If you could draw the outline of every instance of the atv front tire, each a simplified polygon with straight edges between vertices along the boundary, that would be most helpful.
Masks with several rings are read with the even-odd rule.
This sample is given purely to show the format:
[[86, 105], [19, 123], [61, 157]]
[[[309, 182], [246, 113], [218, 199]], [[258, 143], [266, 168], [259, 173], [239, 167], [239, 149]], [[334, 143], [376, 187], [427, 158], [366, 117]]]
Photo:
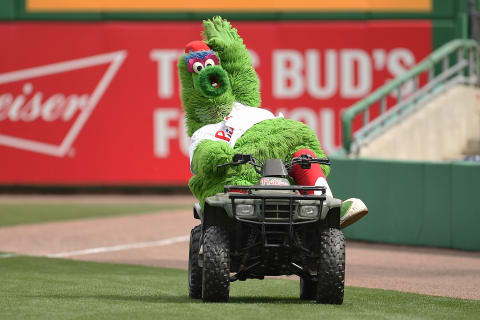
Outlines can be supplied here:
[[202, 299], [202, 269], [198, 264], [200, 244], [201, 230], [201, 225], [197, 225], [191, 230], [189, 250], [188, 280], [189, 288], [189, 296], [194, 299]]
[[229, 298], [229, 284], [230, 263], [229, 240], [228, 234], [225, 229], [219, 226], [211, 226], [206, 229], [203, 238], [203, 266], [202, 289], [202, 297], [204, 302], [226, 302]]
[[317, 303], [328, 304], [342, 304], [344, 296], [345, 264], [345, 238], [343, 232], [337, 229], [331, 228], [321, 231], [321, 260], [318, 266], [318, 272]]

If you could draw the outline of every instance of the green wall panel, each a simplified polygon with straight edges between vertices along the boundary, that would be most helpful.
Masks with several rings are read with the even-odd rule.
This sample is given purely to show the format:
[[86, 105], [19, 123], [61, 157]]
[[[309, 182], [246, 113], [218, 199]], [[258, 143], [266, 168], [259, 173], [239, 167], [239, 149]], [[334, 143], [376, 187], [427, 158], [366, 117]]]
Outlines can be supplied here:
[[332, 158], [332, 172], [328, 179], [335, 196], [342, 199], [353, 197], [361, 198], [369, 207], [369, 214], [363, 219], [343, 231], [349, 239], [408, 245], [416, 245], [453, 248], [468, 250], [480, 250], [480, 233], [477, 229], [480, 224], [480, 201], [475, 201], [480, 191], [480, 164], [456, 163], [435, 163], [390, 161], [367, 159], [354, 160], [342, 158]]
[[437, 49], [444, 44], [456, 38], [456, 20], [432, 20], [433, 30], [433, 40], [432, 38], [433, 49]]
[[449, 247], [451, 243], [451, 223], [450, 216], [452, 199], [451, 198], [451, 176], [452, 174], [451, 165], [446, 163], [425, 163], [423, 199], [423, 214], [420, 221], [420, 228], [418, 238], [418, 243], [424, 245], [445, 247]]
[[469, 163], [455, 163], [452, 167], [452, 208], [451, 212], [452, 230], [452, 246], [456, 248], [462, 248], [472, 250], [480, 250], [480, 202], [479, 198], [480, 192], [480, 165]]
[[[357, 188], [355, 184], [357, 180], [356, 173], [358, 168], [349, 164], [350, 163], [341, 159], [331, 159], [332, 164], [331, 169], [328, 179], [330, 185], [334, 193], [339, 195], [340, 197], [344, 198], [350, 194], [351, 195]], [[332, 184], [337, 184], [341, 187], [337, 190]]]
[[433, 0], [433, 14], [434, 18], [452, 18], [455, 14], [455, 13], [458, 9], [457, 2], [460, 2], [457, 0]]
[[[332, 159], [332, 172], [328, 178], [329, 183], [335, 196], [341, 199], [346, 199], [352, 197], [361, 198], [367, 205], [370, 211], [369, 215], [355, 224], [355, 228], [349, 228], [345, 230], [348, 237], [361, 240], [382, 241], [389, 236], [388, 226], [389, 222], [388, 211], [386, 209], [389, 200], [385, 197], [377, 197], [378, 194], [388, 194], [389, 182], [389, 166], [388, 162], [378, 162], [373, 166], [368, 161], [360, 160], [356, 161], [354, 166], [351, 161], [342, 159]], [[370, 220], [375, 221], [375, 224], [369, 223]]]
[[[366, 218], [358, 222], [359, 227], [358, 230], [351, 227], [349, 231], [357, 232], [357, 235], [353, 234], [352, 236], [359, 237], [366, 240], [365, 235], [368, 234], [373, 238], [373, 241], [381, 241], [389, 236], [389, 226], [391, 222], [391, 214], [394, 214], [388, 210], [390, 190], [390, 181], [389, 164], [386, 162], [378, 162], [374, 164], [369, 161], [362, 160], [358, 162], [357, 169], [357, 179], [355, 187], [356, 189], [352, 190], [349, 197], [355, 197], [366, 200], [364, 201], [371, 210], [372, 215], [367, 217], [377, 222], [373, 226]], [[383, 194], [385, 197], [377, 197], [378, 194]], [[376, 176], [376, 180], [371, 178]]]
[[394, 243], [415, 244], [417, 235], [419, 230], [419, 222], [423, 208], [423, 199], [422, 195], [423, 185], [423, 165], [418, 163], [412, 163], [408, 164], [402, 163], [397, 163], [395, 167], [389, 164], [389, 185], [387, 197], [388, 201], [387, 209], [389, 220], [388, 229], [389, 227], [389, 234], [388, 241]]
[[0, 0], [0, 20], [13, 20], [15, 17], [15, 0]]

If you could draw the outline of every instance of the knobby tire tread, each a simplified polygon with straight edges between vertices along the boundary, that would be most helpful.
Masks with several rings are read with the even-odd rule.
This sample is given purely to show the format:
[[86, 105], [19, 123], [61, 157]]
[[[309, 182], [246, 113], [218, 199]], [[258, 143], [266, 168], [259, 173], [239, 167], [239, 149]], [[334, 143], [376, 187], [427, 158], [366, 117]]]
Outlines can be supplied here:
[[230, 284], [229, 280], [230, 268], [229, 239], [228, 234], [225, 229], [220, 226], [211, 226], [204, 232], [203, 245], [203, 276], [202, 297], [204, 302], [224, 302], [228, 301]]
[[189, 252], [189, 267], [188, 271], [189, 289], [189, 296], [194, 299], [202, 299], [202, 268], [198, 264], [198, 255], [200, 247], [201, 229], [201, 225], [197, 225], [191, 230]]
[[318, 268], [318, 278], [317, 303], [328, 304], [342, 304], [344, 296], [345, 266], [345, 238], [343, 232], [337, 229], [331, 228], [321, 231], [321, 259]]

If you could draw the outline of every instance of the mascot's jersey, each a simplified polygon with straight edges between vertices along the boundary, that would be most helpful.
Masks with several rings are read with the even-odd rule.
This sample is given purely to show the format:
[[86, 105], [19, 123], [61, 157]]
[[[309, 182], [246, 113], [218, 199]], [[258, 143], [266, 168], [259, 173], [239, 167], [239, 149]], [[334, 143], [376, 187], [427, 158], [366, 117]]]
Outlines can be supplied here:
[[195, 149], [204, 139], [228, 143], [233, 148], [236, 142], [249, 128], [262, 121], [275, 118], [275, 117], [270, 111], [260, 108], [252, 107], [244, 105], [238, 102], [235, 102], [230, 114], [224, 118], [224, 120], [218, 123], [206, 125], [202, 127], [193, 133], [189, 150], [190, 162], [190, 167], [193, 174], [192, 162]]

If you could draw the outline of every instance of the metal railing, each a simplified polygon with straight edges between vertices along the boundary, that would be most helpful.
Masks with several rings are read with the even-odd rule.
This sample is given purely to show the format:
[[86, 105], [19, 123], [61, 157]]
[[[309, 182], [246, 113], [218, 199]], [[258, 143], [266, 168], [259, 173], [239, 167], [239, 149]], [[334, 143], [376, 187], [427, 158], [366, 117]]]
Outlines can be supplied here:
[[[435, 51], [407, 72], [379, 88], [362, 100], [352, 106], [342, 114], [343, 138], [343, 145], [347, 154], [357, 154], [361, 146], [367, 143], [393, 125], [437, 95], [452, 86], [459, 83], [468, 84], [477, 84], [479, 71], [479, 64], [478, 60], [479, 46], [475, 40], [462, 39], [449, 42]], [[353, 120], [362, 112], [363, 120], [361, 128], [352, 133]], [[371, 120], [370, 111], [375, 105], [379, 110], [379, 116]], [[420, 82], [425, 82], [421, 87]], [[390, 95], [394, 97], [389, 99]]]

